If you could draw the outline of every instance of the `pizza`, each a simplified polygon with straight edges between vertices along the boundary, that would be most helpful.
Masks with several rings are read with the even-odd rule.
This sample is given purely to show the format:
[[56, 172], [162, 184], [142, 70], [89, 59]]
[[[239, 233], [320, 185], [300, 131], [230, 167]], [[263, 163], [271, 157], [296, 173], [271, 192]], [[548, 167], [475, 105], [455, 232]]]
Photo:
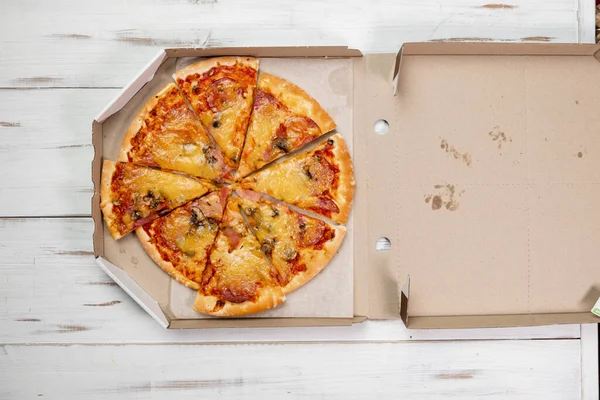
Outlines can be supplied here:
[[[298, 289], [317, 276], [328, 265], [343, 244], [355, 186], [350, 152], [341, 134], [326, 135], [337, 126], [319, 102], [293, 83], [264, 72], [259, 75], [257, 59], [249, 57], [220, 57], [199, 61], [174, 73], [174, 81], [149, 98], [124, 131], [124, 137], [116, 162], [104, 160], [99, 188], [101, 209], [108, 230], [115, 240], [135, 230], [139, 242], [154, 263], [177, 282], [197, 292], [192, 308], [199, 313], [219, 317], [239, 316], [257, 313], [277, 306], [286, 301], [286, 294]], [[153, 268], [152, 261], [140, 264], [138, 268]]]
[[133, 230], [167, 213], [172, 209], [203, 195], [215, 187], [214, 183], [165, 171], [144, 167], [129, 163], [113, 162], [105, 160], [103, 164], [100, 193], [100, 205], [110, 232], [114, 239], [118, 239]]
[[348, 149], [345, 142], [340, 134], [335, 134], [310, 151], [302, 153], [254, 174], [241, 181], [241, 187], [264, 193], [283, 201], [323, 216], [341, 224], [345, 223], [349, 215], [354, 189], [353, 169]]
[[277, 279], [276, 272], [271, 266], [261, 249], [261, 245], [246, 224], [241, 213], [239, 199], [231, 196], [227, 203], [226, 209], [202, 279], [202, 287], [199, 291], [194, 306], [195, 310], [208, 315], [223, 316], [245, 315], [265, 310], [273, 307], [284, 301], [285, 297]]
[[137, 236], [145, 250], [160, 267], [178, 282], [192, 289], [199, 290], [203, 273], [207, 263], [208, 255], [217, 234], [229, 192], [229, 188], [223, 188], [219, 191], [215, 191], [175, 209], [170, 213], [136, 229]]
[[150, 99], [136, 117], [126, 133], [119, 156], [118, 161], [127, 162], [169, 170], [179, 171], [194, 176], [219, 181], [226, 175], [229, 170], [226, 165], [222, 154], [211, 141], [199, 120], [188, 107], [183, 96], [175, 84], [170, 84]]
[[280, 284], [285, 294], [298, 288], [310, 280], [326, 266], [339, 249], [346, 232], [345, 227], [328, 223], [294, 211], [283, 204], [269, 201], [252, 191], [238, 189], [237, 192], [241, 199], [242, 210], [255, 233], [263, 251], [270, 259], [273, 265], [277, 270]]
[[238, 173], [240, 177], [246, 176], [251, 172], [310, 142], [335, 128], [335, 123], [318, 102], [297, 86], [281, 78], [263, 72], [259, 78], [252, 112]]
[[250, 57], [221, 57], [201, 61], [176, 72], [173, 76], [203, 124], [225, 155], [229, 165], [236, 168], [239, 163], [254, 98], [258, 73], [258, 60]]

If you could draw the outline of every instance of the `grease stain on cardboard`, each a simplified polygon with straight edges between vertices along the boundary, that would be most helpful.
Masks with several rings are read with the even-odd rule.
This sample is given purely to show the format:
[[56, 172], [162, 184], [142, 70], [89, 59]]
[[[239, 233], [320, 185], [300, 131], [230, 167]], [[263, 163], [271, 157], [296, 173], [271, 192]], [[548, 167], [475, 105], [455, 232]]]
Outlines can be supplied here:
[[345, 67], [341, 67], [332, 71], [329, 75], [328, 79], [330, 88], [334, 94], [345, 96], [346, 98], [346, 106], [352, 106], [352, 97], [347, 94], [353, 92], [348, 88], [348, 84], [352, 81], [351, 76], [352, 72], [349, 68]]
[[441, 149], [451, 156], [455, 159], [460, 161], [464, 164], [470, 168], [472, 161], [471, 155], [467, 152], [462, 153], [458, 151], [455, 147], [449, 144], [447, 140], [442, 139], [440, 145]]
[[457, 191], [456, 186], [451, 184], [440, 185], [434, 185], [435, 193], [426, 194], [424, 200], [426, 204], [431, 204], [431, 209], [434, 211], [445, 209], [449, 211], [455, 211], [459, 208], [459, 204], [458, 200], [465, 190]]
[[500, 130], [499, 126], [496, 126], [487, 134], [491, 137], [492, 141], [496, 143], [498, 149], [502, 149], [503, 145], [504, 145], [509, 142], [512, 142], [512, 138], [508, 136], [504, 132]]

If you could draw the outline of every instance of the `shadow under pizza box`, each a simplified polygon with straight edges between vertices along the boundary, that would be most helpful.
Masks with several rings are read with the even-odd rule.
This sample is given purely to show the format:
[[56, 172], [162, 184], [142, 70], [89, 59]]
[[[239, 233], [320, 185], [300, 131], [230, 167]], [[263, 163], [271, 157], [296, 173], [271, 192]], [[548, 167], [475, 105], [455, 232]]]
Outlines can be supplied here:
[[[398, 54], [367, 54], [341, 47], [179, 49], [162, 50], [93, 122], [94, 157], [92, 175], [95, 188], [91, 211], [95, 223], [94, 250], [98, 264], [161, 325], [170, 328], [318, 326], [347, 325], [369, 319], [402, 319], [409, 328], [466, 328], [598, 322], [590, 311], [596, 300], [587, 294], [600, 286], [600, 212], [596, 199], [600, 198], [600, 95], [600, 45], [560, 44], [416, 43], [404, 45]], [[110, 159], [123, 139], [104, 136], [116, 121], [125, 126], [139, 110], [131, 102], [140, 102], [171, 81], [169, 76], [183, 57], [211, 57], [226, 55], [248, 55], [292, 66], [310, 60], [321, 63], [345, 61], [351, 73], [341, 80], [330, 71], [325, 89], [345, 94], [350, 125], [343, 128], [347, 136], [351, 131], [356, 188], [352, 213], [352, 236], [345, 252], [352, 252], [353, 285], [350, 317], [323, 317], [213, 318], [193, 319], [177, 318], [171, 307], [171, 278], [142, 254], [137, 258], [136, 240], [130, 235], [116, 243], [105, 231], [99, 206], [99, 187], [102, 158]]]

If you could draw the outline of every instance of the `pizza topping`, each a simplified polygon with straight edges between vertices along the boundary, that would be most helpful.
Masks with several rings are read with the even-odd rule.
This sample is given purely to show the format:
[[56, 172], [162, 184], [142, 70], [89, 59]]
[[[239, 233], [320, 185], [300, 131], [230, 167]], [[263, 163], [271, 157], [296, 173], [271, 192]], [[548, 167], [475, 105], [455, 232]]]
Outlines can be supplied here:
[[311, 118], [300, 116], [293, 116], [286, 119], [286, 121], [280, 126], [284, 127], [278, 131], [278, 136], [285, 134], [286, 138], [295, 143], [295, 147], [299, 147], [311, 141], [322, 133], [317, 124]]
[[260, 109], [265, 107], [269, 107], [273, 109], [282, 109], [286, 108], [274, 95], [267, 91], [259, 88], [256, 92], [254, 104], [254, 109]]
[[[186, 75], [185, 69], [176, 74], [176, 79], [203, 124], [226, 156], [226, 160], [231, 166], [236, 167], [242, 148], [251, 112], [257, 77], [257, 59], [239, 58], [231, 66], [232, 58], [223, 59], [223, 65], [217, 59], [207, 71], [201, 73], [191, 72]], [[201, 65], [188, 67], [193, 71], [197, 68], [204, 69]], [[202, 60], [199, 64], [206, 62]]]
[[234, 228], [230, 227], [225, 227], [222, 231], [223, 233], [227, 238], [229, 242], [229, 253], [230, 253], [237, 248], [240, 242], [242, 237], [241, 236]]
[[[176, 270], [164, 269], [178, 280], [185, 279], [185, 283], [192, 288], [199, 289], [202, 277], [208, 258], [208, 252], [213, 243], [218, 231], [218, 224], [222, 216], [222, 207], [221, 214], [212, 213], [210, 219], [203, 210], [214, 208], [211, 204], [219, 203], [221, 192], [213, 192], [201, 198], [186, 204], [174, 210], [168, 215], [142, 227], [153, 246], [160, 255], [160, 259], [154, 259], [164, 268], [163, 261], [168, 262]], [[157, 257], [153, 253], [149, 253], [153, 257]]]
[[272, 144], [272, 147], [277, 148], [281, 150], [286, 153], [289, 151], [289, 147], [290, 145], [287, 139], [282, 137], [276, 137]]
[[[229, 78], [221, 78], [210, 85], [207, 89], [206, 102], [208, 109], [215, 113], [223, 110], [227, 108], [239, 98], [243, 91], [240, 84]], [[217, 124], [215, 128], [219, 125], [217, 119]]]
[[307, 247], [314, 246], [320, 243], [324, 240], [324, 237], [326, 237], [326, 241], [332, 239], [335, 235], [334, 231], [327, 224], [322, 221], [314, 220], [310, 220], [312, 222], [308, 228], [306, 223], [304, 221], [305, 217], [301, 216], [299, 218], [299, 225], [304, 227], [300, 230], [298, 239], [300, 247]]
[[291, 261], [295, 260], [298, 254], [295, 248], [287, 248], [283, 250], [283, 255], [285, 260], [287, 261]]
[[[133, 162], [137, 164], [179, 171], [195, 176], [218, 180], [226, 171], [222, 154], [212, 146], [210, 140], [200, 122], [188, 107], [183, 97], [175, 85], [171, 84], [164, 89], [154, 107], [147, 113], [142, 112], [134, 122], [135, 126], [141, 122], [141, 127], [136, 133], [124, 146], [128, 151], [120, 156], [120, 160]], [[209, 155], [200, 149], [208, 146], [214, 149]]]
[[318, 197], [316, 201], [316, 205], [312, 205], [308, 207], [308, 209], [319, 214], [324, 216], [330, 219], [334, 213], [339, 213], [339, 208], [335, 202], [329, 198], [325, 197]]
[[270, 256], [276, 243], [276, 239], [274, 238], [268, 238], [263, 241], [263, 242], [261, 246], [261, 250], [268, 256]]
[[256, 289], [251, 287], [238, 287], [240, 286], [232, 288], [226, 287], [221, 290], [221, 297], [226, 301], [234, 303], [242, 303], [251, 299], [255, 296]]
[[335, 174], [335, 170], [327, 160], [318, 156], [316, 156], [309, 159], [303, 167], [306, 176], [314, 182], [313, 193], [318, 193], [329, 187], [333, 184]]

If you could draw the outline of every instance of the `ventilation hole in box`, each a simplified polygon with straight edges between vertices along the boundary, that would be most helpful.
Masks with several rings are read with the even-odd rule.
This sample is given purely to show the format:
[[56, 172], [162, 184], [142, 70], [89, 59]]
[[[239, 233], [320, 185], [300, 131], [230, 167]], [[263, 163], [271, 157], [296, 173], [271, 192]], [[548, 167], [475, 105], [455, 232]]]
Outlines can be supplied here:
[[389, 251], [391, 247], [391, 243], [389, 239], [385, 237], [381, 237], [376, 240], [376, 242], [375, 247], [378, 252], [387, 252]]
[[389, 129], [389, 124], [386, 120], [382, 119], [378, 119], [374, 124], [374, 132], [378, 135], [384, 135], [388, 133]]

